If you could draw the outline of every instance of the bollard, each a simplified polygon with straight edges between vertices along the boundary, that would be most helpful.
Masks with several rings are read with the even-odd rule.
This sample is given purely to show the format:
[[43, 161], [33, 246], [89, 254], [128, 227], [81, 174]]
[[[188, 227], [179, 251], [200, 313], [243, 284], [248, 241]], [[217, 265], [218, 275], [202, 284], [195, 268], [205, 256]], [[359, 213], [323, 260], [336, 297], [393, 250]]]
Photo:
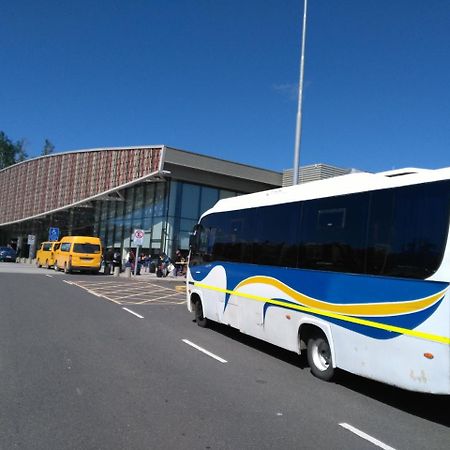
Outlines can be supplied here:
[[32, 259], [30, 258], [28, 258], [27, 262], [28, 264], [32, 264]]
[[120, 267], [114, 267], [114, 268], [113, 276], [115, 277], [119, 277], [120, 275]]
[[130, 278], [131, 278], [131, 267], [125, 267], [125, 277]]

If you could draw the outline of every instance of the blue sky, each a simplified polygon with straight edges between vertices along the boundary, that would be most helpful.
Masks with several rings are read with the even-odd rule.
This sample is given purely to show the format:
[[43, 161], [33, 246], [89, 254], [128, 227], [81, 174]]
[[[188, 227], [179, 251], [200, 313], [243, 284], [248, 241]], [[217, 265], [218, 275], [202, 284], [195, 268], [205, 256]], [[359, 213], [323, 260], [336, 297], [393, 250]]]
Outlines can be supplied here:
[[[162, 144], [234, 161], [280, 171], [293, 166], [303, 0], [104, 0], [50, 1], [0, 0], [0, 128], [13, 140], [24, 138], [29, 156], [39, 156], [45, 138], [50, 139], [59, 151], [88, 148]], [[450, 3], [446, 0], [309, 0], [305, 68], [301, 165], [323, 163], [372, 171], [406, 167], [438, 168], [450, 165]]]

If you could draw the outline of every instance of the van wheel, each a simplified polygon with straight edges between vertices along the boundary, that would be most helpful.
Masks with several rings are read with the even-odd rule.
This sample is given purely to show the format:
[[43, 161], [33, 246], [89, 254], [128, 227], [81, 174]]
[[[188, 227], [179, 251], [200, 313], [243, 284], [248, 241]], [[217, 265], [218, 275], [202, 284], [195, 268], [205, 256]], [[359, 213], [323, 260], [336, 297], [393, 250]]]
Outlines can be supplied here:
[[318, 378], [325, 381], [330, 381], [335, 374], [335, 370], [333, 364], [331, 350], [328, 340], [322, 332], [317, 332], [308, 339], [307, 348], [307, 358], [312, 374]]
[[201, 301], [200, 299], [195, 302], [194, 313], [196, 322], [199, 327], [206, 328], [208, 325], [208, 320], [203, 314], [203, 310]]
[[69, 274], [73, 273], [72, 272], [72, 270], [70, 262], [66, 263], [64, 263], [64, 273]]

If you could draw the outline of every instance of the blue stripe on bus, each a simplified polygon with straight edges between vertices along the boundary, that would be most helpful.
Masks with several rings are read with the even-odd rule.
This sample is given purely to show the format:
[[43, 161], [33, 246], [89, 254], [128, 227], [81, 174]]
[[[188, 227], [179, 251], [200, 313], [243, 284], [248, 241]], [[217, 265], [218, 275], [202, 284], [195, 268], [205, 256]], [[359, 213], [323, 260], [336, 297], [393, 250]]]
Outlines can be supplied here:
[[[265, 276], [275, 278], [292, 289], [314, 299], [334, 304], [377, 304], [409, 301], [430, 296], [442, 291], [448, 287], [448, 283], [423, 280], [406, 279], [389, 277], [298, 269], [262, 266], [257, 265], [215, 262], [206, 266], [194, 266], [199, 273], [190, 272], [195, 281], [201, 282], [216, 265], [224, 267], [227, 277], [227, 290], [233, 291], [239, 283], [250, 277], [257, 276]], [[429, 307], [412, 313], [379, 317], [364, 317], [364, 319], [384, 324], [413, 329], [430, 317], [443, 301], [441, 299]], [[389, 331], [352, 323], [333, 318], [327, 317], [327, 321], [362, 334], [378, 339], [388, 339], [399, 335]], [[291, 308], [265, 303], [263, 307], [263, 319], [269, 307]], [[231, 294], [226, 293], [224, 309], [225, 311]], [[279, 299], [286, 303], [298, 304], [286, 299]], [[320, 314], [306, 313], [320, 317]]]

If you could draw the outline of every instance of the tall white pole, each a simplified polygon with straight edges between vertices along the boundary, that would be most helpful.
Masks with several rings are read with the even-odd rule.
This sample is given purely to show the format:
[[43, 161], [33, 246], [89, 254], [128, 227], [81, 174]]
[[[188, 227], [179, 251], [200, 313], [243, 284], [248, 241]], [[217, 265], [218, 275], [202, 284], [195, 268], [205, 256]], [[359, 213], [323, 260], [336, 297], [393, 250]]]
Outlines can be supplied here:
[[304, 73], [304, 55], [305, 51], [306, 29], [307, 7], [307, 0], [304, 0], [304, 13], [303, 17], [302, 38], [300, 66], [299, 88], [298, 93], [298, 99], [297, 120], [296, 124], [295, 145], [294, 156], [293, 179], [293, 185], [298, 184], [299, 180], [299, 170], [300, 158], [299, 160], [301, 137], [302, 111], [303, 83]]

